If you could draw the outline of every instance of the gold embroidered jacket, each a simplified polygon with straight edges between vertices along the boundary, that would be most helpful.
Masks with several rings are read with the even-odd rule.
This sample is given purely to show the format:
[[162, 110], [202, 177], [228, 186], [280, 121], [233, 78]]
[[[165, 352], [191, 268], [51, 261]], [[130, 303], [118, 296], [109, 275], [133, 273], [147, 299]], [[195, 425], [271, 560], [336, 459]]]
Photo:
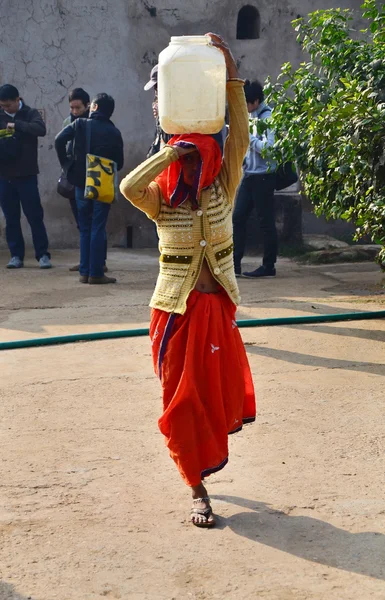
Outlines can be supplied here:
[[166, 145], [160, 152], [143, 163], [121, 181], [120, 190], [125, 197], [156, 223], [159, 237], [160, 263], [160, 270], [156, 286], [150, 303], [150, 307], [181, 314], [185, 312], [187, 299], [198, 278], [203, 260], [206, 259], [213, 276], [226, 291], [233, 302], [238, 305], [240, 298], [233, 265], [232, 210], [235, 194], [242, 175], [242, 163], [249, 145], [249, 130], [248, 115], [243, 88], [243, 80], [230, 80], [227, 84], [227, 89], [230, 123], [229, 134], [225, 143], [224, 156], [220, 173], [212, 185], [202, 191], [198, 210], [193, 210], [188, 201], [176, 208], [172, 208], [164, 201], [159, 186], [153, 179], [179, 157], [175, 149]]

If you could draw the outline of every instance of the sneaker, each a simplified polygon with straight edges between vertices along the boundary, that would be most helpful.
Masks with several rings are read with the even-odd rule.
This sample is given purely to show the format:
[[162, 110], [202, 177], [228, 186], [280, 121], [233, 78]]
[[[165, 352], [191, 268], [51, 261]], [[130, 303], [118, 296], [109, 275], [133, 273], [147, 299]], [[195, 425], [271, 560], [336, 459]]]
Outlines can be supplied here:
[[276, 269], [273, 267], [267, 267], [263, 265], [262, 265], [255, 270], [251, 272], [245, 272], [243, 273], [243, 277], [250, 278], [273, 277], [277, 276], [276, 275]]
[[90, 284], [109, 284], [116, 283], [116, 278], [108, 277], [104, 275], [103, 277], [89, 277], [88, 282]]
[[87, 284], [89, 279], [89, 276], [87, 275], [80, 275], [79, 280], [80, 283]]
[[47, 269], [52, 268], [52, 265], [50, 260], [48, 256], [47, 255], [43, 255], [40, 259], [39, 262], [40, 268], [43, 269]]
[[11, 258], [9, 262], [6, 266], [7, 269], [16, 269], [24, 267], [24, 263], [23, 262], [18, 256], [15, 256]]

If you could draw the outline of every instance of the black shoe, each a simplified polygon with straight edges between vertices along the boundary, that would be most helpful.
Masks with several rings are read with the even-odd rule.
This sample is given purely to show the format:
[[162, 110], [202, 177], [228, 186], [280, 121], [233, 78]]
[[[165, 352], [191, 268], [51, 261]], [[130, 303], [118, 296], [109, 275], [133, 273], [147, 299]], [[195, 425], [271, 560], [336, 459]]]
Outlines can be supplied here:
[[255, 270], [251, 272], [245, 272], [243, 273], [243, 277], [250, 278], [273, 277], [277, 276], [276, 275], [276, 269], [273, 267], [267, 267], [263, 265], [262, 265]]
[[111, 284], [116, 283], [116, 278], [108, 277], [105, 275], [101, 277], [89, 277], [88, 279], [88, 283], [91, 284]]

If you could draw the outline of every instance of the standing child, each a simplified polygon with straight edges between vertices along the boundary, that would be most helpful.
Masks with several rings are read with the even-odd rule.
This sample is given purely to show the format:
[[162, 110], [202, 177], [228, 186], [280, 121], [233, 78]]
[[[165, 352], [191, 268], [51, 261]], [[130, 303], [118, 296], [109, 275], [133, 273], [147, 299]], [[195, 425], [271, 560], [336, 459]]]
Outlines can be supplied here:
[[230, 116], [230, 134], [226, 141], [223, 161], [218, 143], [209, 135], [194, 134], [174, 136], [165, 147], [134, 170], [121, 183], [121, 193], [156, 223], [160, 240], [160, 272], [151, 303], [152, 311], [150, 331], [155, 372], [161, 380], [163, 391], [163, 413], [159, 421], [160, 431], [164, 434], [170, 454], [186, 484], [191, 487], [193, 500], [191, 519], [195, 526], [212, 527], [215, 521], [207, 491], [202, 480], [225, 466], [228, 460], [228, 434], [239, 431], [245, 423], [255, 421], [255, 399], [252, 379], [245, 351], [235, 320], [235, 311], [240, 299], [233, 266], [232, 210], [235, 193], [240, 180], [242, 163], [249, 143], [248, 118], [242, 80], [238, 78], [238, 70], [228, 47], [218, 35], [210, 34], [213, 44], [224, 53], [228, 74], [227, 90]]

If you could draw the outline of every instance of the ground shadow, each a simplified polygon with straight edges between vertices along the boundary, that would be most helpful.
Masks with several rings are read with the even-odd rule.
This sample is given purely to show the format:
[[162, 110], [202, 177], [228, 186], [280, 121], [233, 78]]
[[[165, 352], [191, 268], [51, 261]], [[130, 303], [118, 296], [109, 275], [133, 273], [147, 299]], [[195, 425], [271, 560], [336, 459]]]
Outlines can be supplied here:
[[0, 600], [34, 600], [31, 595], [27, 597], [18, 593], [15, 589], [14, 586], [3, 581], [0, 581]]
[[[310, 290], [309, 297], [304, 300], [297, 299], [298, 297], [292, 298], [291, 295], [283, 296], [281, 294], [275, 297], [258, 298], [248, 299], [244, 293], [242, 296], [242, 303], [238, 308], [238, 312], [245, 311], [250, 308], [274, 308], [278, 305], [280, 308], [292, 310], [299, 312], [306, 312], [305, 316], [329, 314], [333, 314], [360, 313], [364, 310], [351, 305], [348, 307], [341, 306], [340, 295], [334, 295], [328, 294], [326, 297], [320, 289], [316, 290]], [[351, 294], [352, 298], [347, 297], [342, 301], [345, 303], [350, 303], [357, 298], [357, 294]], [[375, 301], [375, 307], [367, 305], [367, 312], [379, 310]], [[297, 296], [303, 295], [299, 289]], [[381, 304], [381, 298], [378, 298], [378, 304]], [[321, 295], [315, 296], [316, 292]]]
[[292, 516], [281, 511], [273, 509], [267, 504], [233, 496], [217, 495], [211, 495], [211, 499], [216, 499], [252, 510], [252, 512], [242, 512], [227, 518], [222, 517], [218, 518], [218, 528], [228, 527], [237, 534], [258, 543], [266, 545], [309, 561], [350, 572], [385, 580], [385, 535], [375, 532], [352, 533], [315, 518], [304, 516]]
[[[320, 333], [340, 336], [345, 337], [353, 337], [375, 341], [385, 342], [385, 330], [369, 330], [357, 328], [339, 327], [328, 325], [292, 325], [291, 327], [294, 329], [309, 331], [316, 333]], [[384, 320], [384, 326], [385, 324], [385, 318]]]
[[[333, 297], [329, 297], [324, 300], [314, 300], [310, 298], [306, 300], [299, 300], [296, 298], [278, 296], [274, 298], [268, 297], [264, 299], [250, 300], [244, 295], [242, 297], [242, 303], [238, 308], [237, 313], [238, 319], [241, 312], [245, 313], [251, 308], [266, 308], [270, 309], [278, 307], [285, 310], [294, 310], [298, 312], [305, 312], [306, 316], [328, 314], [344, 314], [352, 312], [361, 312], [355, 308], [349, 307], [350, 308], [340, 307], [336, 301], [336, 305], [332, 305], [333, 301]], [[286, 316], [285, 313], [279, 316]]]
[[248, 353], [254, 354], [271, 358], [282, 361], [306, 366], [317, 367], [328, 369], [341, 369], [345, 370], [365, 372], [381, 376], [385, 376], [385, 365], [383, 364], [350, 360], [344, 360], [332, 358], [328, 358], [295, 352], [267, 347], [257, 346], [252, 346], [247, 344], [246, 349]]

